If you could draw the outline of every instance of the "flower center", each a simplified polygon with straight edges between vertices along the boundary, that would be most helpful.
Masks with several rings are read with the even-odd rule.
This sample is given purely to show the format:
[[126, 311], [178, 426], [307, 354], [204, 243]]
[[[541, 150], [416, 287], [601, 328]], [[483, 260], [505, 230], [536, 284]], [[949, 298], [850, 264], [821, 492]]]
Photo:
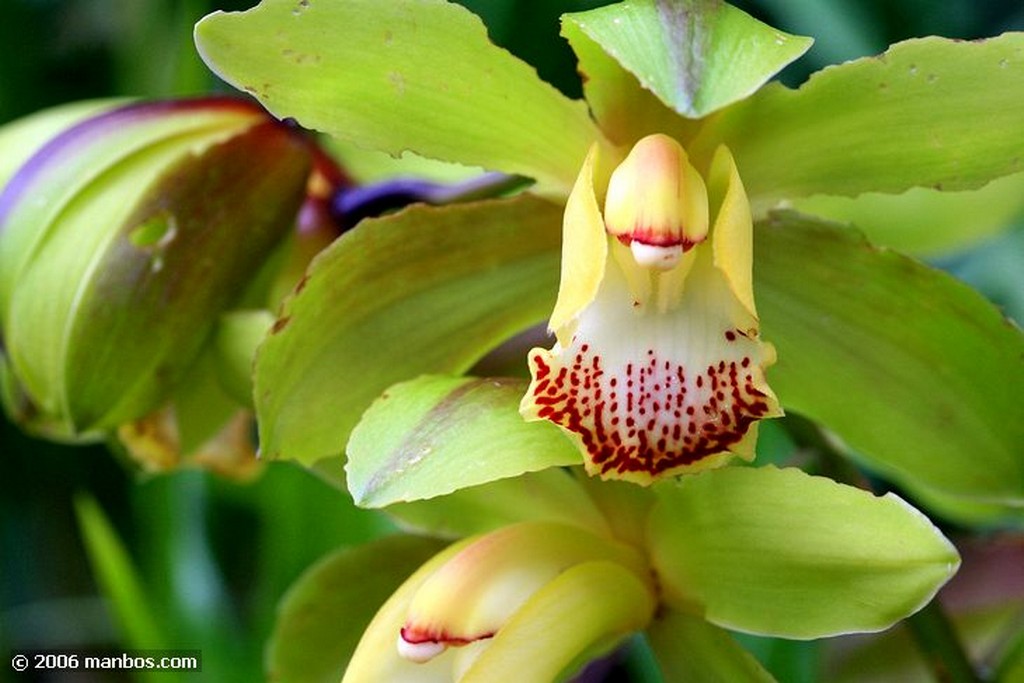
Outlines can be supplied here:
[[[534, 349], [529, 356], [533, 381], [520, 409], [527, 418], [548, 420], [558, 425], [578, 443], [590, 473], [647, 484], [659, 477], [721, 465], [734, 454], [752, 459], [757, 420], [782, 414], [762, 372], [775, 359], [773, 346], [760, 341], [750, 282], [752, 227], [744, 193], [727, 150], [717, 155], [711, 170], [711, 194], [677, 142], [661, 134], [642, 139], [611, 176], [603, 215], [592, 210], [600, 224], [587, 229], [591, 239], [607, 241], [598, 288], [570, 321], [557, 330], [559, 341], [552, 350]], [[580, 199], [571, 197], [566, 216], [567, 230], [579, 228], [568, 222], [588, 218], [572, 214]], [[563, 292], [572, 287], [565, 276], [584, 269], [563, 267]], [[709, 206], [714, 208], [714, 226], [709, 230]], [[562, 259], [573, 258], [567, 246]]]

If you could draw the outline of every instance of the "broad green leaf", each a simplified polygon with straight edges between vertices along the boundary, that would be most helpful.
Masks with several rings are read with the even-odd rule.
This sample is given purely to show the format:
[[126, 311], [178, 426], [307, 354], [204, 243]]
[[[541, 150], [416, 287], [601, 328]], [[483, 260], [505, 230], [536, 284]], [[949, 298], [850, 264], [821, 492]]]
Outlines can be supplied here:
[[751, 94], [786, 65], [800, 56], [810, 47], [811, 39], [787, 34], [764, 24], [725, 2], [702, 0], [626, 0], [620, 3], [577, 14], [567, 15], [567, 19], [640, 80], [640, 84], [677, 112], [691, 118], [702, 117]]
[[665, 681], [727, 681], [731, 683], [767, 683], [775, 680], [750, 653], [743, 649], [729, 633], [707, 622], [701, 618], [667, 608], [659, 613], [648, 628], [647, 633]]
[[539, 78], [532, 68], [489, 42], [483, 23], [465, 8], [439, 0], [348, 0], [344, 2], [297, 2], [293, 0], [264, 0], [259, 6], [243, 13], [215, 13], [198, 22], [195, 41], [204, 60], [222, 79], [251, 94], [276, 115], [294, 117], [304, 126], [396, 155], [407, 150], [429, 157], [532, 177], [567, 191], [591, 142], [599, 135], [583, 103], [569, 100]]
[[458, 538], [485, 532], [522, 521], [554, 521], [583, 526], [601, 534], [610, 535], [608, 523], [602, 513], [573, 476], [560, 468], [551, 468], [455, 491], [451, 494], [428, 500], [390, 505], [386, 511], [407, 526], [426, 531], [435, 536]]
[[867, 193], [854, 198], [819, 195], [795, 200], [792, 205], [800, 211], [830, 219], [851, 223], [864, 232], [873, 243], [920, 255], [934, 255], [969, 246], [1006, 228], [1024, 209], [1024, 173], [1017, 173], [994, 180], [978, 190], [957, 192], [944, 192], [930, 188], [913, 188], [900, 195]]
[[424, 562], [443, 548], [443, 543], [430, 539], [400, 535], [377, 540], [354, 548], [345, 548], [324, 558], [308, 569], [291, 587], [281, 600], [274, 629], [267, 644], [267, 675], [269, 679], [292, 683], [337, 683], [341, 678], [357, 643], [376, 612], [392, 593]]
[[994, 39], [967, 42], [931, 37], [898, 43], [879, 57], [861, 59], [821, 70], [796, 91], [773, 85], [711, 118], [690, 149], [699, 158], [708, 159], [721, 141], [731, 148], [752, 201], [765, 208], [780, 199], [822, 194], [851, 196], [870, 191], [893, 193], [920, 186], [949, 190], [975, 189], [1000, 176], [1024, 170], [1024, 136], [1019, 135], [1019, 105], [1024, 97], [1024, 33], [1008, 33]]
[[557, 286], [561, 207], [523, 194], [513, 199], [481, 202], [439, 208], [415, 207], [384, 218], [364, 221], [315, 258], [296, 296], [286, 303], [281, 317], [257, 354], [255, 370], [255, 401], [260, 425], [261, 449], [264, 456], [294, 458], [309, 466], [318, 459], [339, 454], [363, 411], [390, 385], [428, 373], [460, 373], [511, 334], [543, 319], [549, 313]]
[[579, 464], [580, 456], [573, 444], [552, 424], [526, 423], [517, 410], [528, 383], [523, 380], [467, 378], [428, 375], [390, 387], [374, 402], [353, 431], [348, 444], [347, 484], [356, 504], [365, 507], [383, 507], [394, 503], [434, 498], [464, 488], [553, 467]]
[[670, 606], [701, 615], [716, 625], [743, 631], [799, 639], [815, 638], [844, 633], [882, 630], [921, 608], [953, 574], [959, 565], [958, 553], [926, 517], [892, 493], [881, 497], [794, 469], [736, 467], [704, 472], [658, 488], [660, 502], [651, 513], [651, 559]]
[[872, 247], [856, 231], [788, 213], [778, 213], [755, 229], [755, 287], [764, 338], [775, 344], [779, 361], [767, 377], [784, 405], [826, 425], [878, 470], [899, 481], [913, 482], [947, 494], [991, 502], [1010, 502], [1024, 499], [1024, 421], [1019, 419], [1024, 389], [1024, 335], [975, 291], [951, 277], [896, 253]]

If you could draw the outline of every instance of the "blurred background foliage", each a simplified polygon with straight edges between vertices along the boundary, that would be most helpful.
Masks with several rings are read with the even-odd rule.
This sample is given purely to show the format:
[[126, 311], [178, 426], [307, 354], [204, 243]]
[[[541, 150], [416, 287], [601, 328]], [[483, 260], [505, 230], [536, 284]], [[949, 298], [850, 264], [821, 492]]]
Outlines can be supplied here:
[[[287, 463], [272, 463], [255, 483], [241, 484], [196, 471], [145, 477], [101, 447], [67, 447], [33, 440], [4, 420], [0, 425], [0, 653], [19, 648], [87, 648], [156, 647], [203, 650], [202, 676], [159, 675], [158, 680], [261, 681], [263, 645], [272, 627], [276, 603], [292, 581], [317, 558], [342, 545], [358, 543], [392, 529], [381, 517], [353, 509], [347, 497], [311, 474]], [[7, 51], [0, 63], [0, 123], [63, 102], [116, 95], [166, 97], [226, 90], [206, 70], [192, 48], [191, 29], [195, 21], [213, 9], [245, 9], [256, 0], [0, 0], [0, 43]], [[892, 41], [931, 34], [970, 39], [1024, 28], [1024, 5], [1017, 0], [738, 0], [733, 3], [776, 27], [817, 38], [811, 52], [781, 76], [793, 86], [824, 65], [882, 51]], [[572, 55], [558, 35], [557, 15], [605, 4], [599, 0], [463, 0], [487, 22], [493, 40], [535, 65], [542, 76], [573, 96], [581, 91]], [[1020, 223], [964, 252], [940, 256], [934, 262], [984, 291], [1012, 318], [1024, 321], [1024, 231]], [[815, 644], [750, 642], [782, 681], [817, 681], [819, 655]], [[126, 561], [107, 563], [102, 581], [91, 567], [85, 537], [94, 545], [123, 542]], [[27, 674], [17, 681], [136, 681], [122, 672], [78, 676]], [[111, 581], [123, 589], [137, 582], [141, 597], [126, 612], [107, 600]], [[12, 674], [5, 659], [0, 665], [0, 682]], [[87, 531], [79, 528], [75, 500]]]

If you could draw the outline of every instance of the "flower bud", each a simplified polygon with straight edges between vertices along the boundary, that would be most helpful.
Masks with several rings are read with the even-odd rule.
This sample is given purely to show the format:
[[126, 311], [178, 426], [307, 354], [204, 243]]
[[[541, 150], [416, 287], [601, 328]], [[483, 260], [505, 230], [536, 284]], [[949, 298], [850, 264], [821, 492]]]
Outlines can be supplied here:
[[252, 105], [227, 99], [130, 104], [79, 122], [44, 144], [10, 179], [0, 195], [0, 322], [5, 360], [3, 395], [9, 412], [24, 425], [52, 436], [77, 437], [92, 431], [105, 431], [151, 412], [168, 399], [184, 373], [199, 354], [216, 319], [238, 299], [257, 270], [291, 228], [305, 190], [311, 164], [308, 143]]

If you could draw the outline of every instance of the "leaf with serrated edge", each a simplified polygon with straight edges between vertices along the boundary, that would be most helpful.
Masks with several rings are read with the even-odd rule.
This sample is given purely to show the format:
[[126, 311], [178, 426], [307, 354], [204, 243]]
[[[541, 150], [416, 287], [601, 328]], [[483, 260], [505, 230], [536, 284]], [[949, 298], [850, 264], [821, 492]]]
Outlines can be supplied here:
[[259, 6], [242, 13], [212, 13], [197, 24], [195, 35], [200, 55], [221, 78], [253, 95], [275, 115], [293, 117], [305, 126], [396, 155], [407, 150], [429, 157], [528, 176], [567, 190], [591, 141], [600, 136], [583, 103], [570, 100], [539, 79], [532, 68], [489, 42], [483, 23], [465, 8], [438, 0], [359, 0], [301, 3], [290, 0], [264, 0]]
[[916, 186], [956, 190], [974, 189], [995, 178], [1024, 170], [1024, 136], [1019, 135], [1020, 103], [1024, 97], [1024, 33], [1007, 33], [996, 38], [969, 42], [932, 37], [897, 43], [879, 57], [861, 59], [820, 70], [796, 91], [773, 84], [711, 118], [689, 150], [697, 159], [710, 159], [717, 145], [724, 142], [733, 152], [751, 200], [762, 209], [782, 199], [821, 194], [854, 196], [863, 192], [897, 193]]

